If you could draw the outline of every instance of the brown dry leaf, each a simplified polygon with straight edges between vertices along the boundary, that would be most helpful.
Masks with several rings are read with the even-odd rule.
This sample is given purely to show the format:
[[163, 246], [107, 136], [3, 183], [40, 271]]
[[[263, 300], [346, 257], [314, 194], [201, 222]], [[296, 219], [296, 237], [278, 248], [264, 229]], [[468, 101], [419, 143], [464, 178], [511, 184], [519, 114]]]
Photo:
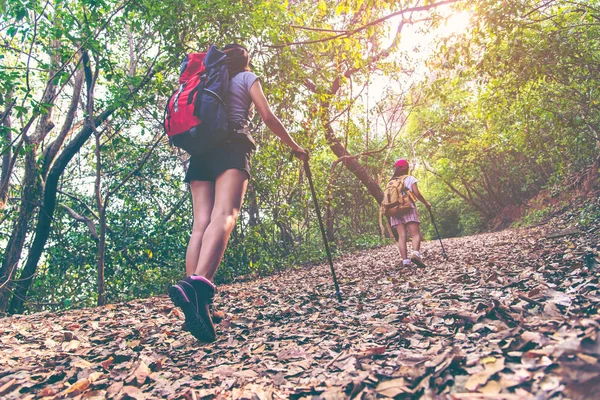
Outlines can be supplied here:
[[18, 386], [17, 379], [15, 379], [13, 378], [1, 386], [0, 387], [0, 395], [2, 395], [9, 392], [13, 390]]
[[90, 383], [89, 379], [85, 378], [79, 380], [69, 387], [63, 392], [65, 395], [69, 394], [74, 395], [79, 394], [86, 390], [89, 387]]
[[375, 347], [371, 348], [358, 352], [356, 356], [355, 357], [359, 359], [364, 358], [372, 357], [375, 355], [385, 354], [386, 346], [378, 346], [380, 347]]
[[598, 359], [599, 358], [580, 353], [578, 353], [577, 356], [580, 359], [584, 361], [589, 364], [594, 365], [598, 363]]
[[114, 359], [111, 355], [109, 358], [104, 361], [100, 363], [103, 368], [108, 371], [109, 367], [113, 361]]
[[489, 378], [495, 374], [501, 371], [505, 368], [504, 362], [504, 358], [487, 357], [481, 361], [485, 369], [483, 371], [476, 373], [470, 376], [465, 385], [466, 390], [476, 391], [479, 386], [484, 385], [488, 382]]
[[199, 343], [181, 327], [181, 314], [166, 295], [105, 307], [0, 318], [0, 388], [6, 388], [3, 396], [29, 398], [54, 397], [86, 376], [91, 384], [80, 394], [77, 399], [106, 397], [110, 399], [153, 398], [200, 400], [204, 398], [232, 399], [311, 398], [350, 398], [372, 399], [390, 396], [405, 398], [525, 399], [550, 397], [591, 398], [600, 390], [594, 384], [600, 376], [600, 320], [595, 312], [600, 302], [600, 290], [595, 273], [582, 265], [584, 252], [596, 251], [596, 242], [584, 233], [569, 239], [543, 239], [544, 228], [512, 230], [444, 241], [453, 261], [445, 262], [435, 241], [422, 244], [429, 268], [408, 270], [397, 266], [397, 247], [387, 246], [346, 255], [335, 261], [344, 297], [341, 305], [331, 294], [331, 273], [327, 264], [302, 268], [263, 278], [249, 277], [219, 287], [214, 303], [227, 317], [217, 328], [218, 335], [216, 343]]
[[106, 392], [103, 390], [93, 390], [95, 391], [90, 391], [83, 394], [82, 398], [84, 399], [93, 400], [101, 400], [106, 399]]
[[263, 353], [266, 349], [266, 346], [263, 344], [262, 344], [253, 350], [252, 351], [253, 354], [259, 354]]
[[495, 395], [500, 393], [502, 389], [502, 385], [498, 382], [493, 380], [489, 380], [485, 386], [479, 388], [478, 391], [485, 394], [490, 395]]
[[107, 398], [111, 398], [117, 395], [122, 389], [124, 385], [123, 381], [118, 381], [109, 386], [107, 390]]
[[63, 351], [66, 352], [71, 352], [75, 350], [79, 347], [81, 343], [80, 341], [75, 339], [67, 342], [63, 342], [61, 346]]
[[[48, 397], [56, 395], [59, 391], [57, 387], [55, 386], [47, 386], [38, 393], [38, 396], [41, 397]], [[0, 393], [1, 394], [2, 394], [1, 390]]]
[[549, 301], [555, 304], [567, 307], [571, 306], [572, 302], [571, 298], [568, 294], [554, 290], [550, 289], [548, 289], [545, 294], [549, 297]]
[[378, 384], [375, 390], [380, 395], [388, 397], [394, 397], [398, 395], [403, 393], [407, 393], [410, 391], [404, 378], [399, 378], [391, 380], [382, 382]]
[[224, 366], [215, 370], [215, 373], [221, 376], [228, 377], [233, 376], [234, 373], [238, 371], [234, 368], [228, 366]]
[[254, 378], [259, 376], [259, 374], [252, 370], [248, 369], [240, 371], [238, 371], [233, 373], [233, 376], [237, 377], [246, 378]]
[[558, 376], [550, 375], [545, 375], [539, 384], [540, 387], [543, 391], [548, 392], [554, 391], [556, 389], [560, 386], [560, 379]]
[[150, 374], [151, 372], [150, 368], [147, 365], [143, 360], [140, 360], [137, 367], [134, 372], [132, 376], [126, 380], [126, 383], [131, 383], [135, 379], [136, 382], [138, 386], [139, 386], [143, 385]]
[[80, 358], [76, 358], [71, 364], [73, 366], [82, 369], [87, 369], [92, 368], [93, 364], [90, 362], [86, 360], [84, 360]]
[[346, 400], [348, 397], [342, 390], [341, 388], [337, 387], [329, 389], [328, 390], [320, 394], [319, 399], [326, 400]]
[[520, 368], [512, 374], [508, 374], [500, 373], [501, 378], [500, 383], [504, 389], [520, 385], [525, 382], [526, 382], [532, 378], [532, 374], [524, 368]]
[[103, 376], [105, 374], [98, 372], [92, 372], [88, 377], [88, 381], [89, 379], [90, 383], [93, 383]]
[[533, 342], [541, 345], [545, 344], [548, 341], [542, 333], [538, 332], [536, 332], [526, 331], [521, 334], [521, 338], [526, 342]]
[[138, 388], [134, 386], [123, 386], [122, 390], [119, 392], [128, 398], [131, 398], [137, 400], [142, 400], [146, 399], [147, 396]]
[[562, 314], [555, 304], [556, 303], [548, 302], [544, 304], [544, 315], [549, 317], [554, 318], [562, 317]]

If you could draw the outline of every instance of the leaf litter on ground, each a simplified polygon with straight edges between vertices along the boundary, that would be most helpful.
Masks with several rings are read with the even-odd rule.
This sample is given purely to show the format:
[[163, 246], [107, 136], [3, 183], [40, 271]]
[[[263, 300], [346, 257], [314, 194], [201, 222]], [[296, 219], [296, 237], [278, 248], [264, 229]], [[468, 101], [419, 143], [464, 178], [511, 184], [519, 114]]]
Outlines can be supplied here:
[[561, 235], [547, 235], [555, 230], [571, 228], [557, 224], [445, 240], [450, 260], [443, 260], [438, 242], [426, 242], [423, 247], [428, 268], [397, 268], [399, 255], [394, 245], [343, 256], [335, 262], [343, 294], [343, 304], [336, 302], [328, 265], [298, 268], [269, 277], [221, 286], [215, 302], [222, 315], [216, 343], [203, 344], [181, 329], [183, 314], [164, 296], [89, 309], [8, 317], [0, 320], [0, 398], [90, 399], [203, 398], [260, 399], [342, 399], [346, 398], [501, 399], [589, 398], [600, 389], [600, 297], [597, 265], [588, 261], [599, 257], [600, 244], [593, 230]]

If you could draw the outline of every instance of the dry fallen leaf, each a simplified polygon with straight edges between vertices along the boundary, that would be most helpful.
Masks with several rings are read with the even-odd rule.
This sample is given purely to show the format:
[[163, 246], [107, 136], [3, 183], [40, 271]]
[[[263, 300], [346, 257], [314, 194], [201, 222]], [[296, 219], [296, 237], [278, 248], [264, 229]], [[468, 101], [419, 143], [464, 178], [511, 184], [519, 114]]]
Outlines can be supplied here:
[[375, 355], [385, 354], [386, 346], [378, 346], [380, 347], [375, 347], [364, 350], [357, 353], [356, 358], [365, 358], [372, 357]]
[[375, 389], [377, 393], [383, 396], [390, 397], [394, 397], [400, 394], [409, 392], [409, 389], [407, 388], [407, 384], [404, 378], [395, 379], [379, 383]]
[[[181, 327], [182, 314], [165, 295], [106, 307], [12, 317], [0, 319], [0, 397], [30, 398], [75, 396], [79, 399], [184, 398], [188, 400], [200, 399], [355, 398], [448, 398], [465, 399], [592, 398], [599, 389], [600, 319], [596, 311], [600, 300], [600, 289], [594, 272], [584, 270], [582, 254], [597, 243], [583, 233], [572, 244], [559, 237], [547, 242], [541, 228], [512, 230], [444, 241], [452, 262], [445, 262], [436, 242], [424, 242], [423, 249], [429, 268], [407, 269], [397, 265], [397, 247], [389, 246], [346, 255], [335, 261], [343, 292], [342, 305], [331, 295], [331, 274], [327, 264], [302, 268], [259, 279], [254, 278], [220, 286], [214, 302], [226, 317], [217, 328], [218, 335], [216, 343], [199, 343]], [[562, 258], [568, 248], [570, 258]]]
[[79, 394], [86, 390], [89, 387], [90, 383], [89, 379], [85, 378], [79, 380], [69, 387], [63, 392], [65, 395], [68, 394], [74, 395]]
[[470, 376], [465, 385], [465, 388], [469, 390], [474, 391], [480, 386], [485, 385], [488, 381], [490, 377], [504, 369], [504, 358], [497, 359], [494, 357], [489, 357], [482, 360], [482, 363], [484, 367], [483, 371], [476, 373]]
[[146, 399], [147, 396], [138, 388], [134, 386], [123, 386], [122, 390], [119, 392], [122, 394], [136, 400], [142, 400]]

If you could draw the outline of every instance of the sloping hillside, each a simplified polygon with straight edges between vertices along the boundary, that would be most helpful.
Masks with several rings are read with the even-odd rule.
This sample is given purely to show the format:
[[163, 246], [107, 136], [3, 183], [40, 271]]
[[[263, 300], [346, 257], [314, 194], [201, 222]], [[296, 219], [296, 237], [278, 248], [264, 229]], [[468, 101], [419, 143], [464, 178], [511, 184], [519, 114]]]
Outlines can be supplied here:
[[424, 250], [429, 269], [399, 268], [398, 252], [394, 246], [344, 256], [335, 263], [343, 293], [343, 304], [336, 302], [328, 265], [298, 269], [263, 279], [222, 286], [215, 304], [226, 316], [218, 327], [218, 341], [211, 344], [199, 344], [189, 333], [181, 331], [182, 315], [165, 296], [91, 309], [13, 317], [0, 320], [0, 396], [8, 398], [227, 398], [366, 398], [446, 398], [469, 399], [584, 398], [600, 388], [600, 328], [598, 276], [598, 231], [555, 231], [570, 227], [545, 225], [529, 229], [505, 231], [444, 241], [450, 260], [442, 259], [438, 241], [425, 243]]

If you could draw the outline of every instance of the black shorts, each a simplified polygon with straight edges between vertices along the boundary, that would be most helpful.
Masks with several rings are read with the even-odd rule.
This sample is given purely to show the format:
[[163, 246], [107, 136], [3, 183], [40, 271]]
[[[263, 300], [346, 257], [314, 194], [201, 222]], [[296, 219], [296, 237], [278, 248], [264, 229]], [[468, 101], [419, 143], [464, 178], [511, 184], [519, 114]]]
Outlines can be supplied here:
[[254, 147], [248, 140], [229, 140], [213, 150], [205, 154], [191, 156], [187, 172], [184, 180], [185, 182], [196, 181], [209, 181], [214, 182], [219, 175], [225, 171], [231, 169], [239, 169], [245, 171], [250, 179], [250, 162]]

